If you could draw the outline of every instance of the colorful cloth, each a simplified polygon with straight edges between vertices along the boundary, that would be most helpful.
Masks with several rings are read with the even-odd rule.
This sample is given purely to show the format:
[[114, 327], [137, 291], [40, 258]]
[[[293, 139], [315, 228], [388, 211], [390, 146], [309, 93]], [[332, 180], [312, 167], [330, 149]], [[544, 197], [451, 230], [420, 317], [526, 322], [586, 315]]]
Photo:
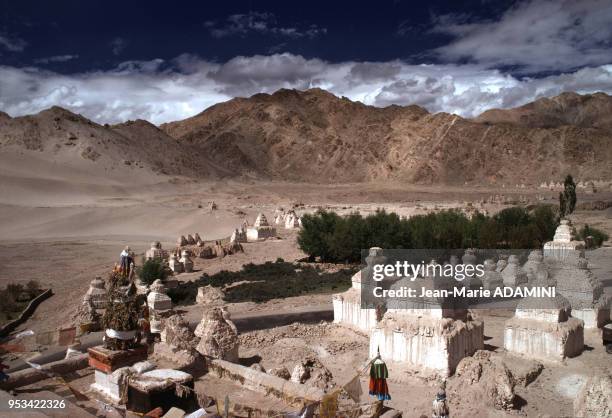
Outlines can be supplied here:
[[386, 380], [388, 377], [388, 370], [385, 363], [382, 360], [378, 359], [373, 361], [371, 365], [370, 371], [369, 394], [373, 396], [376, 396], [378, 400], [382, 401], [391, 399], [389, 392], [388, 387]]
[[388, 377], [388, 370], [386, 364], [381, 360], [374, 360], [372, 363], [370, 370], [370, 377], [376, 379], [387, 379]]
[[376, 396], [378, 400], [390, 400], [391, 398], [389, 393], [388, 386], [385, 379], [372, 379], [371, 377], [369, 385], [369, 395]]

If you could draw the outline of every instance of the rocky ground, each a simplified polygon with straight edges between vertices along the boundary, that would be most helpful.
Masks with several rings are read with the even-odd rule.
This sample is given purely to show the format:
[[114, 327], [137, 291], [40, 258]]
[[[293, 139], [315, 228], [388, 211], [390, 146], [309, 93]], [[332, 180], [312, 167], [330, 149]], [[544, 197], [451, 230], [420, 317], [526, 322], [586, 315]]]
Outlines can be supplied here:
[[[18, 330], [32, 329], [37, 333], [53, 330], [68, 323], [94, 276], [105, 276], [115, 262], [122, 247], [128, 243], [139, 255], [145, 252], [151, 239], [161, 239], [164, 248], [171, 249], [179, 235], [197, 232], [205, 239], [224, 238], [245, 219], [252, 221], [261, 210], [270, 218], [277, 206], [294, 207], [301, 213], [323, 207], [343, 213], [354, 211], [369, 213], [381, 207], [407, 215], [446, 207], [477, 208], [492, 212], [502, 207], [504, 201], [555, 201], [555, 193], [521, 189], [505, 190], [504, 197], [487, 204], [492, 196], [503, 194], [493, 189], [426, 188], [393, 186], [311, 186], [280, 183], [229, 184], [225, 185], [194, 183], [178, 190], [167, 185], [158, 185], [137, 195], [131, 194], [116, 200], [111, 192], [99, 191], [90, 200], [67, 205], [49, 195], [42, 195], [39, 204], [24, 200], [0, 205], [0, 283], [38, 281], [45, 287], [51, 287], [56, 295], [40, 305], [33, 317]], [[447, 388], [453, 417], [541, 416], [560, 417], [573, 415], [573, 402], [584, 382], [600, 368], [611, 368], [612, 362], [600, 343], [600, 336], [592, 331], [585, 335], [586, 351], [580, 356], [560, 364], [545, 364], [534, 381], [524, 388], [521, 383], [536, 365], [525, 364], [506, 354], [503, 349], [503, 322], [513, 314], [503, 311], [479, 311], [485, 322], [485, 348], [506, 365], [512, 378], [517, 381], [518, 409], [500, 410], [494, 408], [484, 386], [466, 384], [466, 375], [452, 377]], [[332, 374], [328, 384], [344, 384], [366, 362], [368, 338], [360, 333], [329, 323], [287, 325], [245, 332], [241, 336], [240, 356], [245, 364], [259, 363], [266, 371], [285, 367], [290, 373], [303, 358], [315, 358]], [[297, 247], [295, 231], [278, 230], [282, 239], [244, 245], [244, 253], [211, 260], [196, 259], [195, 272], [177, 276], [180, 281], [196, 280], [202, 273], [214, 274], [222, 270], [239, 271], [245, 263], [259, 264], [281, 258], [291, 263], [305, 256]], [[413, 417], [429, 414], [431, 402], [437, 389], [436, 382], [425, 376], [410, 375], [391, 369], [390, 389], [393, 399], [388, 404], [405, 412], [404, 416]], [[233, 316], [291, 313], [315, 309], [331, 309], [331, 293], [319, 293], [257, 303], [247, 301], [230, 304], [229, 309]], [[576, 223], [586, 222], [612, 233], [612, 216], [609, 209], [580, 211], [574, 215]], [[589, 255], [608, 293], [612, 291], [610, 257], [600, 250]], [[201, 319], [202, 306], [181, 306], [190, 321]], [[606, 194], [579, 195], [579, 201], [610, 199]], [[501, 366], [488, 366], [499, 361], [483, 359], [483, 368], [490, 367], [494, 377]], [[208, 210], [206, 203], [215, 200], [218, 210]], [[46, 346], [34, 346], [35, 350], [45, 350]], [[92, 376], [81, 376], [84, 382]], [[361, 382], [365, 391], [366, 377]]]

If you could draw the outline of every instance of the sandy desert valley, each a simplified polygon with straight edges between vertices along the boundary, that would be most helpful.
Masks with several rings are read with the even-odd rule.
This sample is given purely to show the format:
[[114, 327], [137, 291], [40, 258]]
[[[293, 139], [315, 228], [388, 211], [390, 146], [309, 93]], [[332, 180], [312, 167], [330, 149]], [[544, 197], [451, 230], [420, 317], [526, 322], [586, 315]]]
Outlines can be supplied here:
[[608, 1], [501, 0], [497, 1], [261, 2], [40, 2], [25, 0], [0, 4], [0, 417], [243, 418], [612, 418], [612, 3]]
[[[369, 361], [369, 331], [333, 321], [332, 295], [348, 290], [355, 265], [309, 263], [296, 242], [299, 228], [287, 229], [273, 220], [280, 207], [301, 215], [323, 209], [345, 215], [355, 211], [367, 215], [381, 208], [408, 217], [442, 210], [475, 208], [490, 214], [515, 204], [557, 203], [557, 191], [535, 185], [407, 185], [394, 181], [342, 184], [326, 184], [228, 177], [211, 180], [161, 174], [142, 168], [120, 164], [110, 169], [91, 161], [63, 164], [60, 153], [55, 161], [43, 158], [43, 152], [6, 147], [2, 154], [1, 248], [2, 282], [25, 284], [32, 279], [53, 290], [53, 296], [41, 303], [34, 313], [10, 335], [32, 329], [35, 335], [22, 338], [31, 354], [15, 353], [4, 357], [12, 367], [25, 373], [24, 358], [39, 358], [41, 362], [62, 360], [66, 347], [57, 346], [57, 337], [42, 345], [36, 336], [75, 325], [74, 316], [95, 277], [107, 278], [125, 244], [131, 247], [139, 264], [152, 241], [159, 241], [163, 249], [175, 249], [177, 237], [197, 233], [206, 242], [225, 240], [246, 220], [250, 225], [261, 212], [276, 229], [277, 238], [242, 243], [243, 252], [210, 258], [193, 257], [193, 272], [174, 274], [179, 286], [226, 270], [239, 272], [247, 262], [260, 266], [281, 259], [298, 269], [317, 268], [322, 276], [347, 269], [344, 275], [331, 276], [326, 286], [280, 297], [265, 294], [257, 303], [244, 298], [223, 303], [238, 328], [239, 362], [247, 369], [258, 363], [262, 370], [292, 370], [307, 359], [316, 359], [317, 365], [328, 373], [301, 384], [329, 389], [343, 384]], [[610, 358], [601, 342], [601, 329], [584, 329], [584, 349], [579, 356], [548, 362], [510, 353], [504, 347], [504, 323], [514, 316], [513, 309], [480, 310], [473, 313], [484, 322], [484, 344], [478, 367], [482, 380], [465, 372], [448, 377], [446, 391], [453, 416], [572, 416], [576, 398], [592, 374], [610, 369]], [[440, 382], [429, 370], [398, 364], [390, 367], [389, 390], [393, 398], [385, 404], [411, 418], [428, 414]], [[269, 414], [299, 410], [295, 404], [262, 394], [261, 388], [243, 387], [237, 380], [220, 380], [203, 373], [195, 382], [195, 388], [223, 403], [222, 394], [230, 393], [230, 403]], [[603, 188], [594, 193], [578, 189], [579, 209], [571, 216], [575, 225], [586, 224], [611, 232], [610, 208], [601, 209], [595, 202], [611, 202], [612, 192]], [[74, 413], [101, 414], [99, 405], [91, 399], [79, 402], [65, 387], [47, 378], [16, 389], [21, 397], [32, 398], [43, 391], [52, 392], [74, 404]], [[608, 295], [612, 294], [609, 247], [587, 251], [588, 263]], [[198, 303], [193, 300], [173, 307], [194, 328], [206, 312], [220, 301]], [[86, 394], [95, 377], [91, 367], [67, 373], [66, 380]], [[512, 405], [496, 406], [493, 399], [509, 399], [490, 385], [502, 385], [494, 373], [510, 373]], [[101, 341], [101, 331], [79, 336], [81, 352]], [[149, 356], [160, 367], [181, 368], [178, 359]], [[367, 376], [361, 376], [362, 402], [367, 402]], [[240, 280], [228, 286], [241, 286]]]

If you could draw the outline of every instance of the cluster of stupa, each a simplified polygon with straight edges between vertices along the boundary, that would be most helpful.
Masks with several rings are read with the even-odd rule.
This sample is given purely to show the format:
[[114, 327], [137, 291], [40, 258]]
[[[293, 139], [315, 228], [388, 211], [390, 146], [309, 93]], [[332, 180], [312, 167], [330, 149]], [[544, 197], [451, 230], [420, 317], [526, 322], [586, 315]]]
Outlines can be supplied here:
[[555, 286], [555, 296], [548, 298], [527, 297], [520, 301], [515, 312], [515, 316], [506, 322], [504, 334], [504, 346], [506, 350], [543, 361], [558, 360], [578, 355], [584, 350], [584, 329], [595, 329], [603, 327], [610, 318], [610, 297], [605, 295], [600, 282], [589, 269], [584, 250], [584, 242], [575, 239], [569, 221], [562, 220], [554, 235], [553, 241], [545, 243], [543, 253], [538, 250], [532, 252], [522, 269], [530, 286]]
[[259, 213], [253, 225], [251, 226], [247, 226], [246, 231], [247, 241], [257, 241], [269, 238], [273, 238], [276, 237], [276, 228], [272, 227], [268, 222], [267, 218], [263, 213]]
[[181, 273], [185, 272], [188, 273], [193, 272], [193, 267], [194, 263], [191, 259], [189, 250], [181, 250], [180, 257], [174, 252], [170, 254], [168, 263], [170, 270], [174, 273]]
[[241, 228], [236, 228], [232, 233], [232, 234], [230, 238], [230, 242], [235, 243], [246, 243], [247, 241], [247, 235], [246, 230], [244, 226], [239, 227]]
[[[246, 242], [246, 234], [242, 228], [235, 230], [229, 241], [225, 240], [221, 240], [211, 241], [207, 243], [203, 241], [198, 233], [191, 235], [178, 237], [177, 246], [174, 252], [176, 260], [174, 263], [170, 254], [170, 260], [171, 264], [176, 265], [176, 269], [172, 270], [178, 273], [184, 271], [189, 273], [188, 265], [191, 261], [188, 257], [194, 257], [208, 259], [208, 258], [223, 257], [230, 254], [233, 254], [244, 251], [240, 242]], [[181, 264], [183, 264], [183, 268], [181, 270]]]
[[[156, 368], [156, 359], [176, 365], [178, 369], [198, 362], [206, 363], [210, 359], [218, 359], [233, 362], [238, 362], [238, 332], [223, 304], [223, 291], [209, 286], [199, 288], [197, 300], [205, 309], [200, 323], [193, 333], [180, 314], [173, 310], [172, 300], [166, 293], [166, 284], [156, 279], [145, 291], [145, 297], [136, 293], [134, 280], [111, 296], [104, 280], [98, 276], [92, 282], [83, 299], [83, 306], [77, 317], [80, 323], [89, 323], [96, 317], [104, 332], [103, 344], [88, 348], [88, 365], [94, 369], [94, 379], [91, 390], [101, 396], [105, 401], [115, 405], [125, 404], [129, 410], [141, 413], [149, 411], [152, 403], [166, 400], [174, 406], [193, 401], [193, 376], [180, 370]], [[111, 303], [125, 303], [128, 309], [118, 310], [114, 317], [106, 315], [101, 322], [97, 310], [108, 309]], [[160, 245], [156, 241], [146, 255], [149, 259], [164, 258]], [[139, 328], [142, 318], [148, 318], [149, 332]], [[141, 343], [142, 331], [147, 337], [147, 344]], [[170, 262], [176, 259], [176, 254], [171, 254]], [[185, 263], [185, 256], [177, 262]], [[142, 309], [146, 306], [147, 316]]]
[[300, 217], [296, 213], [293, 209], [286, 212], [282, 208], [278, 208], [275, 214], [274, 221], [275, 225], [283, 225], [286, 229], [290, 229], [299, 228], [303, 225]]
[[[513, 318], [506, 322], [504, 332], [504, 347], [507, 351], [540, 360], [557, 361], [580, 354], [584, 347], [584, 328], [601, 328], [610, 318], [610, 297], [605, 295], [600, 283], [589, 270], [582, 243], [573, 239], [569, 223], [564, 220], [557, 230], [553, 242], [546, 243], [544, 252], [537, 250], [531, 251], [522, 267], [518, 256], [512, 255], [506, 258], [484, 260], [484, 275], [476, 280], [472, 277], [459, 284], [469, 288], [481, 287], [491, 290], [503, 287], [518, 288], [555, 287], [554, 297], [526, 297], [519, 301]], [[374, 357], [379, 350], [383, 359], [420, 370], [431, 370], [443, 376], [451, 374], [461, 359], [483, 348], [483, 322], [473, 317], [468, 309], [456, 300], [440, 298], [393, 298], [379, 306], [364, 306], [362, 295], [365, 286], [373, 286], [364, 279], [374, 264], [384, 264], [382, 249], [372, 247], [366, 260], [366, 267], [353, 276], [351, 288], [347, 291], [333, 296], [334, 322], [346, 325], [370, 334], [370, 356]], [[377, 284], [384, 289], [396, 290], [418, 286], [417, 294], [421, 293], [421, 287], [432, 289], [444, 289], [446, 282], [432, 276], [414, 282], [407, 278], [398, 279], [388, 278]], [[475, 263], [474, 253], [468, 250], [462, 259], [463, 264]], [[459, 261], [451, 257], [450, 264]]]
[[[365, 279], [375, 264], [385, 264], [385, 259], [380, 248], [372, 248], [366, 258], [366, 267], [353, 276], [351, 288], [347, 292], [333, 296], [334, 322], [346, 324], [370, 333], [370, 357], [375, 357], [379, 351], [383, 359], [407, 366], [434, 371], [443, 376], [451, 374], [461, 359], [472, 354], [483, 347], [484, 329], [482, 321], [472, 318], [466, 308], [452, 305], [455, 303], [439, 298], [394, 298], [385, 305], [373, 306], [368, 309], [362, 309], [361, 290], [372, 291], [364, 286], [374, 286]], [[443, 282], [431, 276], [418, 281], [412, 281], [408, 278], [397, 279], [385, 278], [379, 285], [384, 289], [398, 290], [404, 288], [415, 288], [424, 286], [430, 289], [438, 289], [444, 286]]]
[[[88, 348], [88, 365], [94, 369], [94, 381], [90, 388], [106, 400], [116, 405], [126, 404], [126, 408], [137, 413], [144, 413], [150, 410], [153, 404], [158, 404], [163, 401], [178, 405], [185, 404], [194, 400], [193, 384], [194, 380], [191, 374], [179, 370], [158, 368], [149, 359], [149, 349], [146, 344], [141, 343], [140, 331], [137, 327], [130, 329], [111, 329], [107, 321], [104, 328], [104, 344]], [[166, 295], [165, 285], [157, 279], [150, 287], [146, 297], [151, 336], [162, 333], [164, 321], [173, 314], [171, 299]], [[135, 318], [129, 321], [127, 316], [140, 315], [137, 310], [128, 309], [117, 314], [123, 316], [122, 320], [116, 319], [113, 323], [136, 323]], [[139, 300], [135, 293], [129, 292], [121, 295], [121, 303], [140, 305]], [[186, 391], [177, 392], [177, 388], [186, 388]], [[108, 343], [109, 339], [120, 343]], [[147, 344], [153, 341], [148, 339]]]
[[198, 233], [194, 233], [192, 236], [192, 234], [188, 234], [186, 238], [183, 234], [177, 240], [177, 247], [191, 246], [192, 245], [203, 246], [204, 242], [201, 238]]
[[165, 259], [168, 255], [166, 251], [162, 249], [162, 244], [158, 241], [152, 241], [151, 244], [150, 248], [145, 252], [145, 260], [158, 259]]

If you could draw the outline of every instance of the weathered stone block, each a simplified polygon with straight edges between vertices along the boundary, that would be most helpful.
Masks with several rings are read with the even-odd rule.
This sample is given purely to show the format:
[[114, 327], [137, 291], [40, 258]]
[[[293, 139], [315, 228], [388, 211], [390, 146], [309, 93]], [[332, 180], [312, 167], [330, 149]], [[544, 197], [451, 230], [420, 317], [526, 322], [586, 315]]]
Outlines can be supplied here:
[[584, 347], [584, 334], [583, 323], [580, 319], [571, 318], [564, 322], [559, 323], [514, 317], [506, 322], [504, 333], [504, 348], [509, 351], [521, 354], [527, 357], [545, 361], [560, 361], [568, 357], [573, 357], [580, 354]]

